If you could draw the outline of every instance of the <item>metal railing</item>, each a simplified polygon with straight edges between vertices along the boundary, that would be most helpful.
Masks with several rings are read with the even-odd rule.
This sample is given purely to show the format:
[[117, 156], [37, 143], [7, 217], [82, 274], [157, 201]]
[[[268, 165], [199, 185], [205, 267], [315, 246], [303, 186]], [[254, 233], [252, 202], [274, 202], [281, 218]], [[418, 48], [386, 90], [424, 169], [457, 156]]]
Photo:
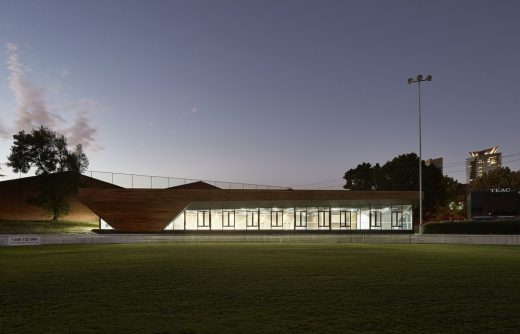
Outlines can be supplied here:
[[223, 189], [254, 189], [277, 190], [284, 190], [289, 189], [289, 187], [255, 184], [233, 182], [212, 180], [185, 178], [162, 176], [137, 174], [103, 171], [96, 171], [88, 170], [83, 173], [84, 175], [106, 182], [126, 188], [164, 189], [171, 187], [178, 186], [194, 182], [201, 181]]

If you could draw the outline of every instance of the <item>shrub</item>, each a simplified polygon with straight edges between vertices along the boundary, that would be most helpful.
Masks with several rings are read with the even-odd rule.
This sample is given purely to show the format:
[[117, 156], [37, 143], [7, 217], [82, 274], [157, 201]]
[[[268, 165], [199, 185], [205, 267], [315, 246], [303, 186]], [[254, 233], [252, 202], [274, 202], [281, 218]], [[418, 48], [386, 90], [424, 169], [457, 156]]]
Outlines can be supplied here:
[[429, 234], [520, 234], [520, 220], [506, 220], [504, 221], [471, 221], [447, 222], [431, 223], [424, 225], [424, 233]]

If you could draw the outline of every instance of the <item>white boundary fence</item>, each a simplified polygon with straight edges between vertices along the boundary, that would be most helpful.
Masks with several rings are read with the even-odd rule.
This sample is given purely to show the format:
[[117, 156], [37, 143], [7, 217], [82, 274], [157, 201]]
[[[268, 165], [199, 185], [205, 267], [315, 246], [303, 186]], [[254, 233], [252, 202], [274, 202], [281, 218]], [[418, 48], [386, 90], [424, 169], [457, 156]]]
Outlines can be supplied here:
[[180, 235], [156, 234], [103, 234], [99, 235], [91, 234], [80, 235], [54, 234], [43, 234], [39, 235], [0, 235], [0, 246], [18, 246], [29, 245], [25, 243], [19, 243], [13, 242], [13, 237], [17, 240], [33, 240], [32, 245], [84, 244], [105, 244], [158, 243], [263, 243], [355, 243], [380, 244], [458, 244], [481, 245], [520, 245], [520, 235], [413, 235], [333, 234], [242, 234], [218, 235], [184, 234]]

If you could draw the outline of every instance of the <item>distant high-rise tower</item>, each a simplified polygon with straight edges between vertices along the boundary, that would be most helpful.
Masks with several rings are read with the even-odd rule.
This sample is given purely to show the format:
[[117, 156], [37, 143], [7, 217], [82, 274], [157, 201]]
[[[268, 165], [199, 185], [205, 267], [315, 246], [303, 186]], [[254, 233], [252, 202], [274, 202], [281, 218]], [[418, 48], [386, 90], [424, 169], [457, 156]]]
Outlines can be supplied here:
[[502, 153], [498, 151], [498, 147], [496, 146], [491, 148], [479, 151], [470, 152], [470, 157], [466, 159], [466, 177], [467, 183], [471, 182], [485, 173], [497, 168], [501, 167], [502, 157]]

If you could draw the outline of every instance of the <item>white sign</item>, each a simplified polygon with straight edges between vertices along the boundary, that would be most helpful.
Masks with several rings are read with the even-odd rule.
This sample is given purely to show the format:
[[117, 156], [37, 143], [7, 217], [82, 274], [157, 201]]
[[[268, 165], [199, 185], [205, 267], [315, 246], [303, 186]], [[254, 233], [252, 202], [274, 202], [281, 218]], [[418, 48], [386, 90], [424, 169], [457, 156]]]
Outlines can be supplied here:
[[490, 191], [496, 193], [506, 193], [511, 192], [511, 188], [491, 188]]
[[7, 245], [10, 246], [15, 246], [34, 245], [40, 245], [41, 241], [39, 236], [23, 235], [9, 235], [7, 239]]

